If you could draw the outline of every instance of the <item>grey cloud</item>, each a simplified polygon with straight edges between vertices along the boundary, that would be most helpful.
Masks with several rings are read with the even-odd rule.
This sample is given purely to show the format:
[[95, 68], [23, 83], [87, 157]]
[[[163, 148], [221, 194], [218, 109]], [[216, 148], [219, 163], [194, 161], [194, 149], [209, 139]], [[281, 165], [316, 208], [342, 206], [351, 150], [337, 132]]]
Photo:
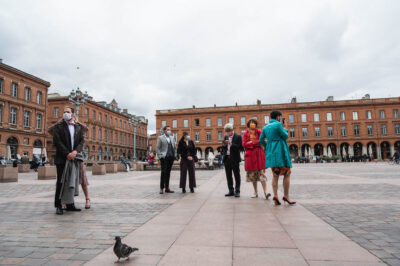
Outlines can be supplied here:
[[96, 99], [109, 101], [114, 98], [131, 112], [147, 116], [150, 122], [150, 130], [155, 128], [155, 110], [195, 106], [250, 104], [259, 99], [264, 103], [286, 102], [295, 95], [301, 101], [323, 100], [330, 94], [339, 99], [357, 97], [369, 92], [372, 97], [398, 96], [400, 51], [398, 30], [400, 5], [397, 1], [283, 1], [154, 1], [67, 1], [10, 1], [0, 0], [0, 56], [6, 63], [50, 81], [52, 85], [49, 91], [65, 94], [77, 86], [88, 90]]

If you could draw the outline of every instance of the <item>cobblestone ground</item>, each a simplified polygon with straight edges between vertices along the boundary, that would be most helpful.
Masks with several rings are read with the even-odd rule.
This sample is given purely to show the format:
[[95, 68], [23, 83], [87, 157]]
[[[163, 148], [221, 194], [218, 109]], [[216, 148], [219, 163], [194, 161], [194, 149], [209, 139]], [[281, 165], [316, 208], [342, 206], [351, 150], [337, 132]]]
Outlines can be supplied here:
[[[89, 189], [93, 208], [79, 212], [66, 212], [61, 216], [57, 216], [53, 207], [55, 180], [43, 181], [36, 179], [36, 173], [20, 174], [18, 183], [0, 184], [0, 265], [81, 265], [112, 245], [114, 237], [118, 235], [122, 237], [128, 234], [182, 197], [181, 193], [159, 195], [159, 172], [153, 172], [137, 172], [110, 174], [103, 176], [88, 176], [90, 184]], [[197, 171], [197, 178], [198, 186], [210, 178], [213, 174], [207, 171]], [[173, 170], [171, 178], [171, 188], [178, 191], [178, 172]], [[82, 208], [84, 207], [84, 197], [81, 190], [76, 205]]]
[[293, 170], [291, 191], [292, 197], [315, 214], [385, 262], [390, 265], [400, 265], [400, 166], [381, 163], [372, 163], [362, 164], [356, 163], [352, 164], [319, 164], [295, 165]]

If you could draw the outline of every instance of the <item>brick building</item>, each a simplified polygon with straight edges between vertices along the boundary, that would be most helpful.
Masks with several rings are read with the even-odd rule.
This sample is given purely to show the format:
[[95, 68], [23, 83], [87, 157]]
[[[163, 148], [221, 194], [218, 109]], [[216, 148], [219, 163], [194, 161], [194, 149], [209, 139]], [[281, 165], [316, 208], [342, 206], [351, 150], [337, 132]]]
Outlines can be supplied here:
[[[88, 102], [80, 107], [79, 116], [79, 121], [88, 126], [88, 132], [85, 137], [84, 152], [88, 159], [96, 161], [105, 160], [118, 160], [121, 154], [129, 159], [133, 159], [134, 149], [134, 125], [131, 118], [135, 118], [140, 121], [136, 127], [136, 152], [138, 160], [144, 158], [147, 154], [147, 127], [148, 121], [142, 116], [136, 116], [129, 114], [127, 109], [123, 109], [119, 108], [117, 103], [114, 99], [110, 103], [94, 101], [90, 96]], [[48, 101], [48, 127], [61, 119], [64, 107], [67, 106], [75, 107], [69, 101], [68, 97], [57, 94], [49, 94]], [[48, 134], [47, 143], [49, 150], [48, 155], [50, 159], [55, 155], [55, 151], [52, 141], [52, 137]]]
[[148, 149], [149, 153], [151, 152], [155, 152], [156, 150], [157, 139], [157, 135], [155, 132], [154, 134], [150, 134], [148, 138]]
[[372, 99], [367, 95], [361, 99], [334, 101], [332, 96], [325, 101], [298, 103], [294, 97], [291, 103], [275, 104], [261, 104], [261, 100], [254, 105], [240, 105], [221, 107], [193, 108], [156, 111], [156, 117], [157, 135], [163, 125], [169, 125], [174, 135], [179, 138], [183, 131], [188, 131], [194, 141], [203, 158], [211, 151], [219, 151], [224, 134], [223, 125], [229, 122], [234, 123], [235, 131], [242, 133], [246, 130], [246, 124], [247, 120], [254, 117], [258, 120], [260, 129], [269, 122], [269, 115], [272, 110], [280, 110], [286, 119], [289, 133], [288, 143], [292, 157], [309, 155], [358, 156], [365, 154], [377, 159], [386, 159], [392, 156], [395, 150], [400, 151], [400, 120], [399, 116], [400, 102], [400, 97]]
[[47, 94], [50, 83], [32, 75], [5, 64], [0, 59], [0, 156], [15, 158], [19, 155], [25, 155], [32, 158], [33, 152], [41, 154], [46, 145], [44, 128], [46, 124], [47, 100]]

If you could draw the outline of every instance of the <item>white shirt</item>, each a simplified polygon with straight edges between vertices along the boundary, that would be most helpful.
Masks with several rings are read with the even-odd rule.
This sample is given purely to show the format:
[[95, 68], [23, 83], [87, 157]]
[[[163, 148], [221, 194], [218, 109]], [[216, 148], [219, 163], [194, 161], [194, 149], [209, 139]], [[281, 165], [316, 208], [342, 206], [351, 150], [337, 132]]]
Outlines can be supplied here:
[[169, 136], [165, 135], [166, 138], [168, 143], [171, 143], [171, 140]]
[[229, 143], [228, 144], [227, 155], [230, 155], [231, 143], [232, 143], [233, 135], [228, 137]]
[[71, 143], [71, 150], [75, 149], [74, 148], [74, 137], [75, 129], [74, 125], [68, 125], [69, 133], [70, 131]]

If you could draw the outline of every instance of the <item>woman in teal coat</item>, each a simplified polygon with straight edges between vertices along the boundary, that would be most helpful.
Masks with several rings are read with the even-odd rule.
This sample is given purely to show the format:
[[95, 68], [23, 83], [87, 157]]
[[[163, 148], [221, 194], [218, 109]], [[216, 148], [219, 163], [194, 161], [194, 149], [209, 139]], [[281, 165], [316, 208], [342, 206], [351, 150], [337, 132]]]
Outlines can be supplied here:
[[271, 168], [273, 175], [272, 185], [273, 189], [274, 197], [273, 199], [276, 206], [281, 204], [278, 198], [278, 192], [277, 194], [279, 176], [283, 174], [284, 178], [283, 180], [284, 194], [283, 201], [288, 203], [291, 205], [295, 204], [296, 202], [290, 200], [289, 196], [290, 178], [292, 164], [289, 153], [289, 149], [286, 141], [288, 137], [288, 131], [284, 128], [285, 124], [282, 127], [281, 120], [282, 114], [278, 111], [272, 111], [270, 115], [271, 119], [269, 124], [264, 127], [259, 140], [260, 144], [265, 147], [266, 163], [266, 168]]

